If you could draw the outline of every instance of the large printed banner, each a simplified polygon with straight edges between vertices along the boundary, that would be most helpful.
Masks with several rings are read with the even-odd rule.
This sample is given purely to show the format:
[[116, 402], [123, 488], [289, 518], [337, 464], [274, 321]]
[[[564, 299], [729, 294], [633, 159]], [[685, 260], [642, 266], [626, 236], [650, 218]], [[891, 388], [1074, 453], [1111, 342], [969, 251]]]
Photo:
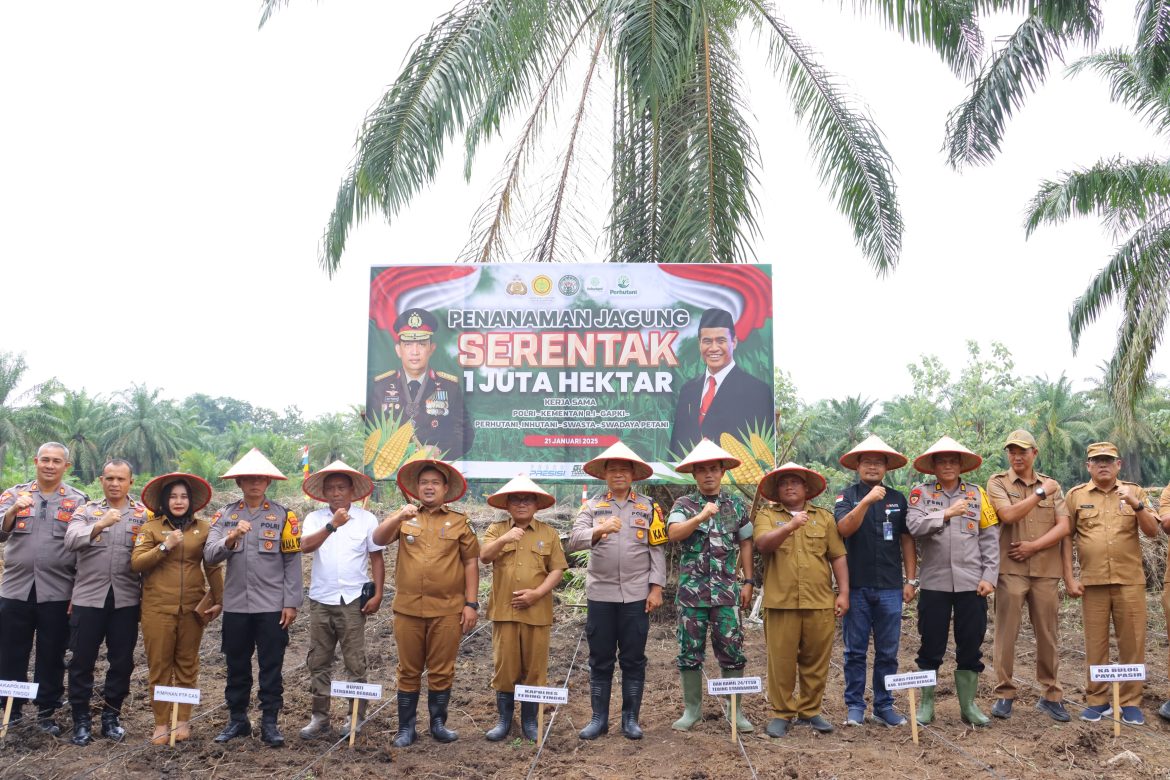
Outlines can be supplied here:
[[619, 438], [654, 465], [656, 479], [678, 480], [671, 467], [701, 438], [710, 438], [746, 461], [738, 481], [746, 481], [774, 458], [771, 268], [745, 264], [584, 264], [415, 265], [372, 268], [370, 295], [365, 464], [376, 479], [388, 479], [409, 458], [438, 456], [457, 463], [467, 477], [496, 480], [526, 474], [537, 480], [588, 480], [581, 466]]

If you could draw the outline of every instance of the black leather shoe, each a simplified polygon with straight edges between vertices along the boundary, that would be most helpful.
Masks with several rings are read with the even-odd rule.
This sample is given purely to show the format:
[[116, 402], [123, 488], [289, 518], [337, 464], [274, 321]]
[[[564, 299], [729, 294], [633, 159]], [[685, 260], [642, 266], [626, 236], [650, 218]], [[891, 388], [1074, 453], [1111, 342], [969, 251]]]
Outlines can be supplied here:
[[428, 709], [430, 717], [430, 734], [436, 740], [443, 743], [449, 743], [458, 739], [458, 733], [447, 728], [445, 722], [447, 718], [450, 695], [450, 689], [442, 691], [428, 690]]
[[592, 740], [608, 732], [608, 722], [612, 683], [612, 677], [599, 677], [595, 678], [591, 676], [590, 684], [591, 720], [579, 733], [579, 738], [586, 740]]
[[252, 733], [252, 727], [249, 720], [246, 716], [239, 719], [233, 717], [218, 735], [212, 740], [216, 743], [225, 743], [235, 738], [239, 737], [250, 736]]
[[120, 724], [119, 713], [114, 711], [103, 711], [101, 717], [101, 732], [102, 736], [112, 740], [120, 742], [126, 737], [126, 731]]
[[92, 723], [90, 719], [86, 718], [79, 718], [74, 721], [72, 732], [71, 743], [78, 746], [84, 746], [92, 743]]
[[399, 728], [395, 738], [392, 743], [394, 747], [403, 748], [413, 744], [417, 739], [416, 725], [417, 721], [417, 708], [420, 692], [407, 692], [399, 691], [397, 695], [397, 704], [399, 724]]
[[536, 742], [538, 735], [538, 703], [534, 702], [521, 702], [521, 723], [523, 738]]
[[498, 717], [498, 722], [493, 728], [486, 732], [485, 736], [488, 741], [498, 742], [506, 738], [509, 732], [513, 721], [515, 704], [514, 693], [496, 691], [496, 698]]
[[832, 733], [834, 729], [833, 725], [826, 719], [822, 715], [818, 714], [810, 718], [801, 718], [797, 720], [798, 724], [811, 726], [816, 731], [820, 733]]
[[1052, 701], [1044, 699], [1040, 699], [1037, 703], [1036, 708], [1046, 713], [1054, 720], [1058, 722], [1069, 722], [1071, 717], [1064, 706], [1063, 701]]
[[38, 714], [36, 726], [39, 731], [53, 737], [59, 737], [62, 733], [62, 729], [54, 720], [52, 711], [43, 711]]
[[770, 720], [765, 729], [765, 733], [770, 737], [777, 738], [786, 736], [788, 732], [790, 724], [789, 720], [782, 718], [774, 718]]
[[622, 692], [623, 696], [621, 721], [623, 734], [629, 739], [634, 740], [642, 739], [643, 733], [638, 721], [643, 690], [644, 681], [639, 679], [627, 680], [623, 674], [622, 685]]
[[1014, 702], [1012, 699], [1000, 698], [994, 704], [990, 712], [994, 717], [1002, 719], [1010, 719]]
[[260, 741], [270, 747], [283, 747], [285, 742], [284, 738], [278, 727], [277, 714], [264, 714], [261, 721], [260, 730]]

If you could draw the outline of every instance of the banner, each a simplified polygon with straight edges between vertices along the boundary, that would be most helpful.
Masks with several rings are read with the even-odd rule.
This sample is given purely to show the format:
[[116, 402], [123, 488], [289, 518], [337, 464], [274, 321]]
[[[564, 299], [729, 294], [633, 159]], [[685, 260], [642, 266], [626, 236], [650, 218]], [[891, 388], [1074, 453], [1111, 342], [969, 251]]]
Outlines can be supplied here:
[[746, 462], [730, 479], [753, 482], [774, 460], [771, 267], [746, 264], [586, 264], [408, 265], [371, 269], [367, 382], [365, 467], [375, 479], [388, 479], [411, 458], [437, 457], [454, 462], [469, 479], [504, 480], [523, 473], [537, 480], [584, 481], [582, 465], [619, 438], [654, 466], [657, 481], [685, 481], [671, 469], [701, 438], [709, 438]]

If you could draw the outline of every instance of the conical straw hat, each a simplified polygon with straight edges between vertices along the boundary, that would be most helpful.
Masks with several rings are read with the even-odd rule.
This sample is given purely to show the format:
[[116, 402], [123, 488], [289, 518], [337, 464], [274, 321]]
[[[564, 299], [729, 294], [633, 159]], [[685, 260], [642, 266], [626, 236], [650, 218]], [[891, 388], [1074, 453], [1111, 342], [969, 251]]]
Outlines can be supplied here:
[[555, 498], [541, 488], [527, 476], [520, 475], [514, 478], [498, 491], [487, 498], [487, 503], [491, 506], [501, 509], [507, 509], [507, 497], [511, 494], [532, 494], [537, 497], [537, 510], [547, 509], [556, 503]]
[[286, 476], [277, 469], [259, 449], [254, 447], [234, 464], [227, 472], [221, 475], [220, 479], [234, 479], [244, 476], [255, 476], [266, 477], [276, 480], [287, 480]]
[[816, 472], [792, 462], [788, 462], [771, 471], [762, 478], [759, 484], [758, 489], [763, 497], [775, 503], [779, 503], [778, 485], [780, 477], [786, 474], [795, 474], [804, 480], [807, 489], [806, 500], [810, 500], [821, 494], [827, 488], [827, 481], [823, 476]]
[[166, 514], [166, 508], [162, 506], [161, 497], [164, 490], [167, 486], [175, 482], [185, 482], [188, 488], [190, 504], [190, 512], [192, 516], [209, 503], [212, 495], [212, 489], [207, 481], [195, 475], [181, 472], [176, 472], [158, 476], [146, 484], [141, 495], [141, 501], [154, 515], [159, 516]]
[[914, 460], [913, 465], [916, 470], [924, 474], [934, 474], [933, 456], [937, 454], [957, 454], [961, 457], [960, 467], [962, 474], [979, 468], [982, 462], [982, 458], [959, 443], [949, 436], [943, 436], [925, 452]]
[[601, 454], [584, 464], [583, 469], [586, 473], [598, 479], [605, 480], [605, 470], [607, 462], [611, 460], [621, 460], [630, 462], [633, 467], [633, 481], [639, 481], [651, 477], [653, 473], [653, 468], [622, 442], [617, 441]]
[[880, 454], [886, 456], [887, 466], [891, 471], [905, 466], [908, 461], [906, 457], [889, 446], [878, 435], [871, 435], [851, 450], [840, 457], [839, 461], [841, 465], [850, 470], [857, 470], [861, 454]]
[[721, 461], [725, 469], [732, 469], [741, 465], [741, 461], [708, 439], [702, 439], [683, 460], [673, 469], [679, 473], [692, 473], [694, 465], [699, 463]]
[[463, 496], [467, 489], [467, 482], [461, 473], [448, 463], [435, 459], [419, 459], [409, 461], [398, 469], [396, 480], [401, 490], [408, 496], [415, 499], [422, 500], [418, 494], [418, 481], [420, 473], [427, 468], [433, 468], [438, 470], [446, 476], [447, 490], [441, 503], [451, 503]]
[[324, 483], [327, 477], [334, 474], [340, 474], [348, 476], [353, 484], [354, 492], [354, 500], [362, 500], [373, 492], [374, 486], [373, 481], [366, 475], [352, 468], [339, 459], [315, 472], [305, 479], [302, 486], [303, 491], [312, 498], [320, 502], [329, 503], [324, 496]]

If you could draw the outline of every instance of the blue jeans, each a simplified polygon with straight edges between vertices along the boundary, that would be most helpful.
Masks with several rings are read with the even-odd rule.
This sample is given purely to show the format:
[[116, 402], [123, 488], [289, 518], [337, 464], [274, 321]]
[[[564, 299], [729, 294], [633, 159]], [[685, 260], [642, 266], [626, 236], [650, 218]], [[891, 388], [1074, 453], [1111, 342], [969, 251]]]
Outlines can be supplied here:
[[850, 608], [844, 619], [844, 667], [845, 687], [844, 698], [847, 709], [865, 709], [864, 695], [865, 691], [867, 655], [871, 633], [874, 641], [874, 658], [872, 682], [874, 712], [893, 707], [893, 696], [885, 689], [884, 676], [897, 673], [903, 599], [901, 589], [882, 589], [862, 587], [850, 590]]

